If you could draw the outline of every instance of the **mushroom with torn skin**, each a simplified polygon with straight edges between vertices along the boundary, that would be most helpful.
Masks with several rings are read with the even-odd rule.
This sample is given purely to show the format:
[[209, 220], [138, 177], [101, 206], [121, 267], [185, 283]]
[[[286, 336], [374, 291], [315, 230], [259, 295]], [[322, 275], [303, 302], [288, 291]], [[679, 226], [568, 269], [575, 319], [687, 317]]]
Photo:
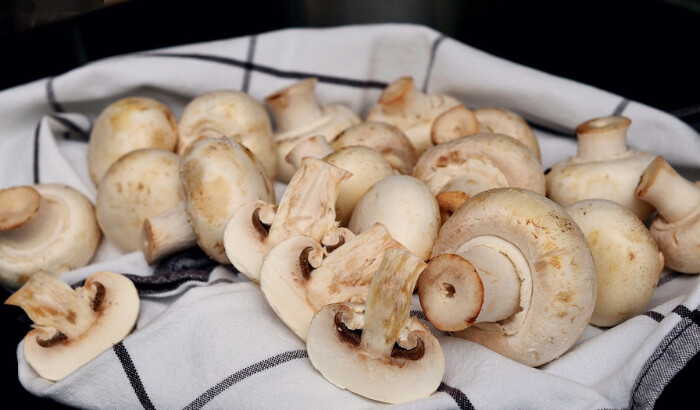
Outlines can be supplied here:
[[591, 321], [593, 325], [607, 327], [616, 325], [644, 311], [653, 294], [664, 266], [664, 257], [648, 230], [641, 220], [628, 209], [616, 202], [602, 199], [590, 199], [577, 202], [565, 208], [566, 212], [570, 215], [583, 232], [591, 249], [597, 272], [597, 297]]
[[541, 161], [541, 155], [538, 141], [536, 136], [527, 122], [519, 115], [511, 111], [502, 108], [488, 107], [474, 110], [474, 114], [481, 125], [487, 128], [491, 133], [504, 134], [512, 137], [524, 144], [533, 152], [537, 159]]
[[9, 297], [4, 303], [21, 307], [34, 323], [34, 329], [28, 332], [24, 339], [24, 355], [27, 361], [40, 377], [52, 381], [61, 380], [103, 352], [122, 340], [132, 331], [139, 313], [139, 297], [133, 282], [121, 274], [109, 272], [97, 272], [88, 277], [83, 286], [74, 290], [69, 286], [52, 275], [39, 271], [32, 276], [27, 283]]
[[360, 234], [371, 227], [376, 223], [380, 223], [388, 229], [392, 236], [410, 251], [423, 260], [428, 260], [440, 228], [440, 215], [437, 201], [427, 186], [419, 180], [410, 176], [402, 175], [395, 175], [383, 179], [378, 182], [367, 191], [356, 205], [351, 216], [348, 227], [354, 234]]
[[276, 244], [293, 235], [307, 235], [324, 244], [336, 244], [326, 239], [338, 240], [342, 235], [331, 234], [338, 229], [335, 214], [335, 204], [341, 183], [352, 175], [348, 172], [314, 157], [305, 157], [290, 182], [276, 210], [274, 204], [260, 200], [252, 201], [243, 205], [234, 212], [225, 228], [224, 235], [224, 247], [226, 254], [234, 267], [255, 283], [259, 283], [261, 265], [265, 256]]
[[183, 192], [179, 176], [180, 157], [173, 152], [156, 149], [139, 149], [124, 155], [112, 165], [103, 178], [98, 189], [95, 209], [97, 221], [105, 237], [123, 252], [132, 252], [141, 250], [142, 240], [142, 229], [144, 220], [172, 208], [183, 200]]
[[144, 222], [142, 248], [149, 263], [192, 245], [195, 241], [204, 252], [213, 259], [222, 264], [230, 264], [223, 245], [226, 226], [236, 210], [248, 202], [257, 200], [274, 203], [275, 195], [271, 182], [257, 158], [248, 148], [232, 139], [220, 137], [203, 139], [194, 144], [182, 159], [178, 174], [181, 182], [184, 197], [184, 201], [161, 213], [155, 215]]
[[589, 322], [595, 305], [597, 285], [596, 271], [590, 248], [582, 231], [561, 207], [545, 197], [528, 190], [513, 188], [496, 188], [475, 195], [465, 202], [442, 227], [430, 261], [418, 280], [418, 294], [426, 316], [437, 329], [452, 332], [455, 336], [476, 342], [509, 358], [530, 366], [539, 366], [559, 357], [569, 349], [582, 334]]
[[643, 173], [635, 192], [637, 198], [648, 202], [657, 209], [658, 214], [652, 221], [650, 225], [650, 233], [665, 256], [665, 263], [668, 268], [682, 273], [693, 274], [700, 274], [700, 184], [690, 182], [682, 176], [661, 156], [657, 156], [649, 165]]
[[406, 175], [410, 175], [417, 160], [416, 152], [411, 142], [399, 128], [390, 124], [378, 122], [362, 122], [346, 129], [333, 140], [330, 145], [336, 150], [351, 146], [365, 146], [374, 150], [383, 155], [392, 166], [395, 169], [400, 173]]
[[589, 120], [579, 125], [576, 130], [578, 141], [578, 151], [577, 156], [555, 163], [546, 177], [548, 197], [564, 207], [580, 200], [593, 198], [608, 199], [619, 203], [631, 210], [643, 221], [653, 213], [654, 209], [650, 204], [635, 197], [635, 192], [640, 176], [656, 155], [648, 152], [628, 148], [626, 141], [627, 130], [631, 123], [629, 118], [621, 116], [609, 116]]
[[89, 173], [94, 184], [98, 186], [100, 181], [111, 165], [124, 155], [134, 150], [147, 148], [160, 149], [174, 152], [178, 139], [177, 125], [172, 112], [168, 106], [154, 99], [143, 97], [131, 97], [118, 100], [104, 109], [98, 117], [91, 132], [88, 147], [88, 157]]
[[289, 182], [295, 170], [285, 159], [288, 152], [300, 141], [312, 136], [320, 135], [330, 142], [341, 132], [350, 126], [361, 122], [360, 118], [351, 109], [339, 104], [320, 106], [317, 102], [314, 91], [317, 82], [317, 78], [307, 78], [291, 85], [266, 97], [265, 102], [276, 124], [276, 132], [274, 138], [277, 145], [277, 172], [276, 179], [284, 183]]
[[369, 122], [383, 122], [396, 126], [404, 132], [414, 147], [418, 156], [433, 145], [431, 139], [431, 132], [435, 119], [443, 113], [454, 107], [461, 105], [456, 99], [443, 95], [426, 94], [415, 88], [412, 77], [401, 77], [387, 86], [376, 105], [372, 107], [366, 119]]
[[75, 189], [60, 184], [39, 184], [32, 186], [19, 186], [0, 190], [0, 284], [15, 289], [24, 284], [35, 271], [44, 270], [56, 275], [81, 267], [89, 263], [96, 251], [100, 241], [101, 233], [95, 217], [94, 207], [86, 197]]
[[322, 307], [329, 304], [350, 301], [366, 300], [373, 274], [377, 270], [385, 249], [403, 247], [392, 238], [387, 229], [380, 224], [376, 225], [355, 237], [350, 233], [346, 233], [340, 246], [334, 247], [324, 246], [313, 238], [300, 235], [291, 237], [282, 241], [273, 247], [263, 261], [260, 272], [260, 288], [268, 303], [277, 315], [301, 340], [306, 341], [308, 327], [315, 313]]
[[226, 137], [232, 139], [249, 149], [259, 159], [268, 178], [273, 179], [277, 171], [277, 159], [275, 154], [276, 150], [270, 118], [263, 106], [249, 95], [241, 91], [229, 90], [221, 90], [207, 93], [199, 96], [190, 101], [185, 108], [178, 122], [179, 138], [177, 150], [179, 155], [184, 156], [193, 145], [200, 139]]
[[505, 187], [516, 187], [531, 190], [541, 195], [545, 195], [546, 183], [545, 175], [540, 163], [531, 150], [514, 138], [502, 134], [481, 133], [447, 142], [430, 148], [420, 157], [414, 168], [413, 176], [424, 182], [436, 196], [440, 206], [443, 223], [467, 198], [487, 189]]
[[378, 270], [374, 273], [366, 304], [349, 302], [326, 305], [317, 312], [309, 326], [307, 342], [308, 355], [314, 367], [329, 381], [339, 387], [374, 400], [390, 403], [402, 403], [430, 396], [439, 387], [445, 371], [445, 361], [443, 352], [438, 341], [423, 324], [414, 317], [409, 317], [412, 293], [417, 279], [426, 263], [408, 252], [397, 249], [387, 249]]

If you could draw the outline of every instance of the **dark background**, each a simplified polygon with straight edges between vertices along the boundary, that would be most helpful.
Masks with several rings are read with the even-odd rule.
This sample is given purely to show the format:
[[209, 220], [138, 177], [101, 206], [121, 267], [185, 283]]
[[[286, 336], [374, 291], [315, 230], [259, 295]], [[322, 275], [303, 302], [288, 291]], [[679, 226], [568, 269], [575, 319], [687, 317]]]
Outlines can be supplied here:
[[[674, 114], [700, 131], [700, 87], [698, 57], [700, 49], [700, 0], [600, 0], [578, 1], [448, 0], [324, 0], [229, 2], [204, 0], [184, 3], [160, 0], [0, 0], [0, 90], [48, 76], [57, 75], [91, 61], [109, 56], [182, 44], [241, 36], [289, 27], [313, 27], [384, 22], [407, 22], [428, 25], [453, 38], [497, 56], [554, 74], [592, 85]], [[18, 383], [15, 350], [17, 345], [31, 324], [18, 307], [0, 305], [0, 319], [10, 330], [2, 339], [0, 358], [6, 400], [26, 406], [59, 407], [56, 403], [33, 397]], [[657, 403], [657, 408], [668, 408], [674, 403], [692, 403], [700, 370], [700, 359], [696, 358], [672, 380]], [[3, 288], [0, 297], [5, 300], [10, 292]]]

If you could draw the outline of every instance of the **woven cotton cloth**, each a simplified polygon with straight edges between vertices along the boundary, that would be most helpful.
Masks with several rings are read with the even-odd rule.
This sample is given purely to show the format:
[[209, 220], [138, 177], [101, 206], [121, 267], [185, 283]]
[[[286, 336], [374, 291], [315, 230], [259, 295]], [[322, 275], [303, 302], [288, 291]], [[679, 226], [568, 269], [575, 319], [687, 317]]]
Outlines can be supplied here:
[[[427, 92], [450, 94], [470, 108], [497, 106], [517, 112], [533, 126], [541, 145], [543, 168], [576, 154], [575, 126], [594, 117], [621, 113], [632, 120], [627, 142], [631, 147], [663, 154], [670, 164], [697, 171], [700, 167], [700, 135], [671, 115], [591, 86], [560, 78], [489, 55], [425, 27], [393, 24], [316, 29], [290, 29], [247, 37], [167, 48], [104, 59], [66, 73], [0, 92], [0, 188], [38, 183], [62, 183], [74, 187], [95, 201], [96, 191], [87, 171], [87, 141], [92, 123], [105, 106], [125, 96], [151, 96], [169, 105], [178, 117], [190, 99], [212, 90], [231, 89], [246, 91], [258, 100], [302, 78], [318, 77], [317, 96], [321, 104], [343, 103], [364, 117], [388, 83], [401, 76], [412, 76], [417, 86]], [[68, 284], [76, 284], [98, 269], [128, 274], [138, 287], [142, 305], [135, 332], [61, 381], [53, 383], [40, 378], [24, 360], [21, 342], [17, 347], [21, 385], [34, 394], [77, 407], [98, 408], [377, 408], [390, 407], [335, 387], [312, 367], [303, 343], [273, 314], [258, 287], [237, 274], [232, 267], [217, 265], [196, 249], [183, 252], [150, 267], [140, 252], [123, 254], [104, 239], [91, 265], [61, 276]], [[651, 408], [670, 379], [700, 350], [698, 311], [700, 304], [700, 277], [665, 271], [645, 312], [613, 328], [588, 327], [579, 341], [563, 356], [537, 369], [524, 366], [478, 345], [434, 330], [445, 352], [446, 370], [441, 386], [431, 397], [395, 407], [484, 409], [497, 408]], [[428, 325], [415, 296], [411, 312]]]

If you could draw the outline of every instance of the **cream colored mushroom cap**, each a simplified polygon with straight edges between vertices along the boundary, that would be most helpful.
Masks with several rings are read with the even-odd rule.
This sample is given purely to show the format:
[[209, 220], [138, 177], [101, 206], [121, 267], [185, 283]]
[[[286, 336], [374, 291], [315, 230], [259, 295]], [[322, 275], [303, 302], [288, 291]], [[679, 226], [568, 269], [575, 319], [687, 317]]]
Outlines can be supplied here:
[[143, 97], [131, 97], [116, 101], [104, 109], [97, 119], [91, 132], [88, 148], [88, 158], [90, 175], [96, 186], [112, 164], [122, 156], [137, 149], [152, 148], [174, 151], [178, 140], [178, 133], [176, 121], [169, 107], [154, 99]]
[[184, 197], [179, 175], [180, 157], [172, 152], [155, 149], [140, 149], [127, 154], [114, 163], [105, 175], [98, 189], [96, 205], [96, 215], [99, 226], [107, 239], [124, 252], [141, 251], [143, 223], [145, 219], [159, 214], [177, 205]]
[[565, 208], [584, 233], [591, 249], [596, 266], [598, 286], [596, 304], [590, 323], [597, 326], [614, 326], [644, 311], [654, 292], [664, 265], [663, 257], [649, 231], [639, 218], [626, 208], [614, 201], [598, 199], [591, 199], [577, 202]]
[[541, 159], [539, 144], [536, 136], [527, 122], [519, 115], [511, 111], [502, 108], [491, 107], [474, 110], [474, 114], [479, 122], [489, 128], [492, 132], [511, 136], [525, 145], [532, 151], [537, 159]]

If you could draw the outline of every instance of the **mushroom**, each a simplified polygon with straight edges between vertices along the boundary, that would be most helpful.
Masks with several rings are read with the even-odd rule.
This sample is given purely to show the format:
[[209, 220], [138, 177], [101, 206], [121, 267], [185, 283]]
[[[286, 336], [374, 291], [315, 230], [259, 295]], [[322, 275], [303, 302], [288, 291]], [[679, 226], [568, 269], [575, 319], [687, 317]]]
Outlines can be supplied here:
[[174, 151], [178, 140], [177, 124], [169, 107], [154, 99], [143, 97], [131, 97], [118, 100], [105, 108], [98, 117], [91, 132], [88, 147], [88, 161], [90, 176], [96, 187], [111, 165], [124, 155], [137, 149], [150, 148]]
[[493, 107], [489, 107], [475, 110], [474, 114], [479, 123], [487, 128], [493, 133], [504, 134], [516, 139], [528, 147], [534, 154], [537, 159], [541, 162], [541, 157], [539, 145], [537, 138], [532, 129], [522, 117], [515, 113], [505, 109]]
[[335, 205], [341, 183], [352, 175], [349, 172], [313, 157], [304, 157], [301, 165], [289, 183], [276, 211], [274, 204], [260, 200], [248, 202], [236, 210], [225, 227], [224, 238], [224, 247], [226, 254], [234, 267], [255, 283], [259, 283], [260, 269], [264, 257], [276, 244], [293, 235], [307, 235], [319, 242], [337, 228]]
[[236, 210], [250, 201], [258, 200], [275, 203], [275, 195], [271, 182], [257, 157], [243, 145], [231, 139], [220, 137], [203, 139], [194, 144], [182, 159], [178, 175], [183, 191], [184, 201], [146, 220], [143, 226], [142, 248], [149, 263], [189, 246], [195, 241], [204, 252], [219, 263], [226, 264], [230, 263], [223, 246], [226, 226]]
[[112, 165], [104, 176], [98, 188], [95, 211], [98, 224], [107, 239], [123, 252], [132, 252], [141, 250], [142, 240], [142, 229], [144, 220], [172, 208], [183, 200], [183, 192], [179, 176], [180, 157], [173, 152], [156, 149], [139, 149], [126, 154]]
[[232, 139], [246, 147], [258, 157], [268, 178], [273, 179], [277, 171], [276, 149], [270, 119], [264, 107], [249, 95], [241, 91], [229, 90], [221, 90], [200, 95], [188, 103], [183, 112], [178, 123], [179, 137], [177, 152], [182, 156], [200, 139], [224, 137]]
[[99, 244], [101, 233], [96, 221], [94, 208], [91, 202], [82, 194], [76, 190], [67, 186], [55, 184], [40, 184], [32, 186], [19, 186], [0, 190], [0, 284], [15, 289], [24, 284], [35, 271], [44, 270], [57, 275], [83, 266], [90, 262]]
[[412, 77], [401, 77], [387, 86], [376, 105], [372, 107], [365, 121], [382, 122], [396, 126], [403, 131], [415, 148], [417, 155], [421, 154], [432, 145], [431, 138], [431, 131], [433, 123], [438, 116], [448, 110], [461, 104], [450, 96], [426, 94], [415, 88]]
[[439, 387], [445, 371], [444, 354], [437, 339], [414, 317], [409, 317], [412, 293], [417, 279], [425, 264], [420, 258], [400, 249], [387, 249], [378, 270], [374, 273], [366, 303], [349, 302], [326, 305], [317, 312], [309, 326], [307, 342], [307, 351], [312, 364], [327, 380], [342, 389], [347, 389], [366, 398], [388, 403], [402, 403], [430, 396]]
[[591, 249], [597, 272], [597, 296], [591, 320], [592, 325], [607, 327], [616, 325], [638, 314], [642, 313], [651, 299], [664, 266], [664, 259], [649, 231], [639, 218], [626, 208], [616, 202], [602, 199], [590, 199], [577, 202], [564, 208], [581, 229], [584, 234]]
[[317, 82], [317, 78], [308, 78], [291, 85], [266, 97], [265, 102], [276, 124], [276, 132], [274, 138], [277, 144], [277, 180], [285, 183], [289, 182], [295, 170], [285, 159], [288, 152], [298, 142], [311, 136], [322, 135], [329, 143], [341, 132], [350, 126], [361, 122], [360, 118], [348, 108], [340, 104], [320, 106], [315, 97], [314, 90]]
[[417, 160], [415, 149], [404, 133], [397, 127], [393, 125], [379, 122], [363, 122], [349, 127], [338, 135], [330, 144], [336, 151], [346, 147], [359, 145], [373, 149], [383, 155], [388, 161], [399, 173], [406, 175], [410, 175]]
[[555, 163], [546, 177], [547, 185], [547, 195], [560, 205], [565, 207], [580, 200], [592, 198], [608, 199], [619, 203], [633, 211], [642, 221], [650, 216], [654, 209], [650, 204], [635, 197], [635, 191], [640, 176], [656, 155], [651, 153], [627, 148], [626, 135], [631, 119], [621, 116], [608, 116], [589, 120], [579, 125], [576, 130], [578, 138], [578, 151], [577, 156]]
[[413, 171], [413, 176], [423, 181], [437, 198], [444, 218], [450, 214], [469, 197], [485, 190], [502, 187], [518, 187], [531, 190], [541, 195], [545, 195], [546, 181], [545, 176], [539, 161], [530, 149], [520, 142], [506, 135], [485, 133], [474, 135], [436, 145], [425, 152], [419, 159]]
[[528, 190], [516, 188], [495, 188], [475, 195], [465, 202], [442, 227], [427, 267], [422, 273], [417, 285], [420, 302], [427, 318], [438, 329], [451, 332], [455, 336], [476, 342], [522, 364], [540, 366], [564, 354], [581, 335], [590, 321], [596, 298], [596, 271], [592, 255], [583, 232], [562, 208], [545, 197]]
[[139, 296], [133, 283], [123, 275], [110, 272], [97, 272], [88, 277], [83, 286], [74, 290], [55, 276], [39, 271], [33, 275], [24, 285], [6, 300], [5, 304], [21, 307], [35, 324], [24, 338], [24, 357], [40, 377], [52, 381], [61, 380], [103, 352], [122, 340], [132, 331], [139, 313]]
[[360, 234], [371, 227], [376, 223], [380, 223], [386, 227], [394, 238], [414, 254], [424, 260], [428, 260], [440, 228], [440, 215], [437, 202], [430, 190], [423, 182], [410, 176], [402, 175], [395, 175], [383, 179], [378, 182], [367, 191], [356, 205], [351, 216], [348, 227], [354, 234]]
[[444, 143], [480, 132], [489, 132], [489, 130], [479, 123], [473, 111], [461, 105], [457, 105], [439, 115], [434, 121], [431, 130], [431, 140], [433, 145], [438, 145]]
[[285, 158], [286, 162], [292, 166], [295, 171], [301, 166], [301, 162], [304, 157], [310, 156], [316, 158], [322, 159], [327, 155], [332, 153], [335, 151], [322, 135], [317, 135], [302, 140], [298, 142], [290, 149]]
[[636, 197], [649, 203], [657, 209], [658, 214], [652, 221], [650, 225], [650, 233], [665, 256], [665, 263], [668, 268], [682, 273], [695, 274], [700, 273], [700, 183], [692, 183], [680, 175], [666, 162], [662, 156], [657, 156], [649, 165], [642, 175], [635, 193]]
[[366, 299], [373, 274], [377, 270], [385, 249], [402, 247], [391, 236], [386, 228], [379, 224], [376, 225], [357, 236], [347, 233], [342, 237], [342, 241], [334, 246], [324, 246], [313, 238], [301, 235], [293, 236], [280, 242], [272, 248], [263, 261], [260, 272], [260, 287], [268, 303], [277, 315], [301, 340], [306, 341], [308, 327], [315, 313], [322, 307], [328, 304]]

